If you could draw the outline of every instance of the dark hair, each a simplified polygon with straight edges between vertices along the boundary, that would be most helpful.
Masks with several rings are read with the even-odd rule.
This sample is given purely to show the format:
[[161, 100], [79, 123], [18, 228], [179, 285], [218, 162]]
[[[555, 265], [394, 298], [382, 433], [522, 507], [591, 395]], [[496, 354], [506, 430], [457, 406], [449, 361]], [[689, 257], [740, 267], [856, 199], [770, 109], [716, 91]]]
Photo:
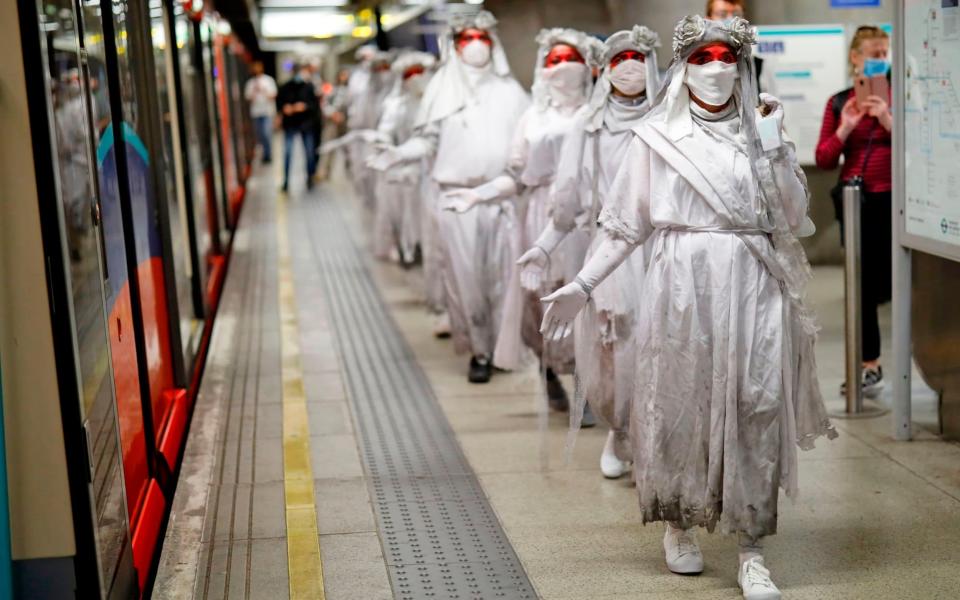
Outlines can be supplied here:
[[[713, 5], [718, 0], [707, 0], [705, 11], [705, 17], [711, 17], [713, 10]], [[746, 8], [746, 0], [724, 0], [731, 4], [735, 5], [745, 10]]]

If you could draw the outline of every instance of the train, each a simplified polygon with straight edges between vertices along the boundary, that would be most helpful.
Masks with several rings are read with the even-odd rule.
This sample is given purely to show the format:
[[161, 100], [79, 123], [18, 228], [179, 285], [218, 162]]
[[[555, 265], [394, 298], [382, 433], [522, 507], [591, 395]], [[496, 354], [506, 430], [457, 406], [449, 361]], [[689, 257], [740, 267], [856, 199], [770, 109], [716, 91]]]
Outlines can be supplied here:
[[5, 53], [0, 73], [1, 180], [0, 219], [0, 353], [6, 445], [0, 449], [8, 475], [9, 532], [12, 562], [10, 593], [19, 597], [131, 598], [149, 595], [206, 350], [254, 155], [253, 129], [242, 91], [252, 56], [218, 14], [200, 0], [16, 0], [0, 7], [0, 51]]

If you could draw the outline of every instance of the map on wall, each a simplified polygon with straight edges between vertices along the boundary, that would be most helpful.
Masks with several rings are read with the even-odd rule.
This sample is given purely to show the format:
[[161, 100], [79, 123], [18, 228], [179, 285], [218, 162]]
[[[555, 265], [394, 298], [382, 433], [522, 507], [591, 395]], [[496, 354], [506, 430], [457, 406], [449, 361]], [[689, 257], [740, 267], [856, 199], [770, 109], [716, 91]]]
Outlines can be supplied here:
[[907, 245], [960, 260], [960, 0], [925, 0], [906, 2], [904, 30], [905, 62], [905, 185], [904, 214]]

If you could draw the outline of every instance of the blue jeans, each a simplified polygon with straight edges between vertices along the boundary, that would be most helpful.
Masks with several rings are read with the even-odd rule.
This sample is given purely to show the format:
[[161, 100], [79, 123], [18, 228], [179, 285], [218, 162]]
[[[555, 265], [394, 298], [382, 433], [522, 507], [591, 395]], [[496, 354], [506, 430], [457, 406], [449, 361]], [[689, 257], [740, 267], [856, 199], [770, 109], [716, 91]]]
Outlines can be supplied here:
[[311, 183], [316, 169], [316, 158], [314, 136], [312, 129], [284, 129], [284, 187], [286, 187], [289, 180], [289, 173], [291, 158], [293, 150], [294, 139], [298, 136], [302, 137], [307, 168], [307, 175], [308, 187]]
[[263, 162], [270, 162], [272, 159], [272, 118], [268, 116], [253, 117], [255, 132], [259, 143], [262, 149], [262, 158]]

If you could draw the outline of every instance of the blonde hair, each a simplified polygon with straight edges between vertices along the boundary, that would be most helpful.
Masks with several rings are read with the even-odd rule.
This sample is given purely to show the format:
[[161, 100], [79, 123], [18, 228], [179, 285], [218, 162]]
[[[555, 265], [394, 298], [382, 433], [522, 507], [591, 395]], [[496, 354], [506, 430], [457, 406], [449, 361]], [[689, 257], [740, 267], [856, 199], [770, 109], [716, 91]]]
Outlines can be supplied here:
[[[865, 25], [858, 27], [851, 41], [849, 53], [859, 52], [865, 40], [878, 39], [889, 39], [889, 35], [880, 27], [872, 25]], [[854, 67], [851, 60], [850, 71], [854, 75]]]

